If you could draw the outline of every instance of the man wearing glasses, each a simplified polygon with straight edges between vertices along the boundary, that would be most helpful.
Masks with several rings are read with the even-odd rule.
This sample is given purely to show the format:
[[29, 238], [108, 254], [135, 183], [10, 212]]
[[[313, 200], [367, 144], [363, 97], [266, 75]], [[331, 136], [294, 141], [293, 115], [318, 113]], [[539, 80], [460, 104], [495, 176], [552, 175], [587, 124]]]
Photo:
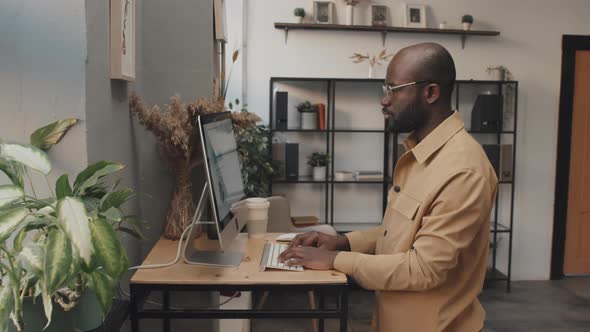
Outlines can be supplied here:
[[438, 44], [426, 43], [408, 47], [398, 52], [388, 66], [381, 103], [391, 131], [410, 133], [404, 144], [406, 151], [395, 167], [393, 185], [388, 195], [388, 203], [381, 227], [334, 236], [314, 232], [298, 235], [279, 259], [313, 269], [335, 269], [346, 273], [364, 288], [376, 291], [376, 304], [373, 323], [373, 331], [445, 331], [474, 332], [482, 330], [486, 313], [477, 298], [482, 288], [487, 267], [491, 208], [497, 191], [498, 180], [481, 146], [466, 132], [461, 116], [451, 108], [452, 91], [456, 75], [454, 62], [448, 51]]

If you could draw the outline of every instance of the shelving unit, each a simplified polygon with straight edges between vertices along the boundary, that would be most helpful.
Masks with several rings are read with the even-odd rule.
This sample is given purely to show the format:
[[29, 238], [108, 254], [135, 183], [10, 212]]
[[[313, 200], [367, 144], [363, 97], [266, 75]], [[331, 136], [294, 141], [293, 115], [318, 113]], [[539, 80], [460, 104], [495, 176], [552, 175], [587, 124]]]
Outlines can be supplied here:
[[386, 37], [388, 33], [420, 33], [433, 34], [456, 35], [460, 36], [463, 49], [464, 47], [467, 36], [496, 36], [501, 35], [499, 31], [468, 30], [450, 29], [416, 28], [385, 26], [350, 25], [326, 24], [289, 23], [280, 23], [278, 22], [274, 24], [275, 28], [284, 30], [285, 36], [285, 45], [288, 40], [288, 34], [290, 30], [312, 30], [335, 31], [349, 31], [372, 32], [376, 32], [381, 34], [383, 47], [385, 44]]
[[[337, 193], [337, 185], [344, 184], [373, 185], [380, 189], [382, 194], [382, 213], [386, 211], [387, 193], [393, 182], [393, 171], [396, 165], [401, 135], [387, 132], [383, 121], [383, 127], [378, 129], [362, 128], [336, 128], [336, 118], [338, 114], [336, 107], [336, 87], [338, 83], [357, 84], [381, 84], [383, 79], [306, 78], [272, 77], [270, 81], [270, 101], [269, 106], [270, 114], [271, 134], [284, 133], [298, 133], [302, 135], [313, 135], [312, 133], [325, 135], [325, 151], [334, 157], [336, 138], [336, 133], [363, 133], [380, 135], [383, 140], [383, 163], [382, 168], [384, 176], [383, 181], [336, 181], [331, 176], [322, 181], [315, 181], [309, 177], [301, 177], [296, 180], [273, 180], [273, 185], [302, 183], [322, 186], [325, 190], [325, 218], [324, 222], [336, 226], [340, 225], [334, 219], [334, 198]], [[454, 108], [462, 114], [467, 129], [481, 144], [512, 144], [512, 180], [500, 180], [490, 227], [491, 237], [490, 256], [490, 265], [485, 282], [506, 281], [506, 291], [510, 290], [513, 220], [514, 212], [514, 191], [517, 129], [518, 81], [491, 81], [457, 80], [454, 91]], [[273, 101], [275, 85], [288, 82], [309, 82], [326, 84], [327, 129], [310, 130], [292, 129], [277, 130], [275, 124], [275, 113]], [[503, 102], [503, 118], [501, 130], [492, 131], [470, 130], [470, 112], [473, 104], [468, 101], [481, 93], [493, 90], [503, 97], [509, 86], [512, 91], [512, 100]], [[503, 273], [498, 267], [498, 256], [501, 250], [507, 251], [507, 265]], [[335, 158], [331, 158], [327, 173], [334, 174], [335, 166]], [[362, 225], [373, 226], [379, 225], [380, 222], [366, 222]], [[505, 113], [504, 109], [510, 102], [512, 113]], [[501, 203], [506, 201], [508, 206], [500, 210]], [[377, 103], [374, 112], [380, 113], [380, 107]], [[508, 240], [507, 248], [500, 247]], [[505, 241], [499, 240], [506, 237]]]

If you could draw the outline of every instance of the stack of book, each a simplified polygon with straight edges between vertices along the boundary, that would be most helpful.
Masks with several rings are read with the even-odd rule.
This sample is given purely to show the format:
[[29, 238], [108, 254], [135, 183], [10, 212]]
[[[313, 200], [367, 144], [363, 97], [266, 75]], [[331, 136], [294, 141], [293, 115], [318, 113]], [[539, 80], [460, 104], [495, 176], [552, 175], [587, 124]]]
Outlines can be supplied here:
[[382, 172], [376, 171], [355, 171], [353, 175], [355, 180], [360, 181], [383, 181], [384, 177]]

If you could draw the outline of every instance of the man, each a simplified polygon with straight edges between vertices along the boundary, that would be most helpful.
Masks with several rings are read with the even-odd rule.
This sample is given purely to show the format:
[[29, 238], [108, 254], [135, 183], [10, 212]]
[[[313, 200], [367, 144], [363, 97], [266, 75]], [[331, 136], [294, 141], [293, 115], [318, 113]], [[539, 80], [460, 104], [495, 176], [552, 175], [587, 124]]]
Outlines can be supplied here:
[[297, 236], [279, 260], [313, 269], [336, 269], [354, 278], [362, 287], [376, 291], [376, 306], [374, 311], [373, 330], [390, 332], [403, 331], [427, 332], [432, 331], [473, 332], [482, 330], [485, 313], [477, 298], [482, 288], [487, 267], [491, 208], [497, 191], [497, 178], [482, 148], [466, 131], [460, 115], [451, 109], [451, 97], [456, 74], [453, 59], [446, 49], [437, 44], [427, 43], [408, 47], [398, 52], [388, 65], [382, 101], [383, 111], [393, 131], [411, 133], [404, 143], [407, 152], [399, 159], [394, 171], [394, 179], [382, 225], [372, 229], [334, 236], [311, 232]]

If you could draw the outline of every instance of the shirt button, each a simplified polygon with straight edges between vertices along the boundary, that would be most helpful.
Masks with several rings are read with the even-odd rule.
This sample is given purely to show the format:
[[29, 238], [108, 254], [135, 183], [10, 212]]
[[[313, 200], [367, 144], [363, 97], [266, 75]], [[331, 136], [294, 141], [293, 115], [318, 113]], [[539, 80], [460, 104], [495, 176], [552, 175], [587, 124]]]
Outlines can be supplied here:
[[387, 230], [385, 230], [383, 236], [385, 237], [387, 234]]
[[399, 193], [401, 189], [400, 188], [399, 186], [395, 186], [394, 189], [395, 192], [398, 193]]

